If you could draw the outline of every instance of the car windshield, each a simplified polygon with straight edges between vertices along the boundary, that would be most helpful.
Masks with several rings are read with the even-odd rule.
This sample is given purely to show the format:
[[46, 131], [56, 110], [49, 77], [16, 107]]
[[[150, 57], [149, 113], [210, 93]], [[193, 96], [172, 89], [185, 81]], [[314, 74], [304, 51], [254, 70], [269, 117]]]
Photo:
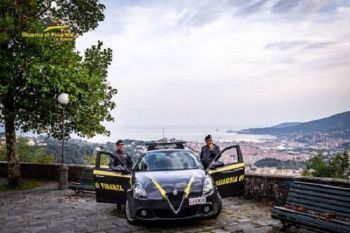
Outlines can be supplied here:
[[169, 170], [173, 170], [196, 169], [202, 167], [194, 154], [188, 151], [155, 151], [146, 153], [136, 167], [138, 171], [152, 171]]

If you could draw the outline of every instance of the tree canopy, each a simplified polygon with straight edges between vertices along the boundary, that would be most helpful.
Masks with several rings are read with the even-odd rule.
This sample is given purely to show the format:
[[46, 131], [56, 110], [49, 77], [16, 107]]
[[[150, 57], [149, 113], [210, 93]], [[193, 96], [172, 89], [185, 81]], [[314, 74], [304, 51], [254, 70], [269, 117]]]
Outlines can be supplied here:
[[61, 108], [57, 101], [57, 96], [62, 92], [68, 93], [70, 97], [70, 102], [66, 108], [65, 138], [72, 133], [82, 136], [91, 137], [97, 134], [109, 134], [108, 130], [102, 125], [102, 121], [113, 121], [110, 111], [116, 106], [112, 98], [118, 92], [107, 81], [107, 70], [112, 60], [112, 49], [103, 48], [103, 44], [99, 41], [81, 54], [75, 50], [75, 40], [67, 41], [62, 41], [52, 36], [42, 37], [24, 37], [22, 33], [42, 33], [48, 25], [44, 23], [48, 20], [57, 25], [66, 25], [70, 33], [80, 36], [84, 33], [96, 28], [99, 22], [104, 19], [103, 11], [105, 7], [96, 0], [77, 0], [73, 1], [65, 0], [56, 1], [28, 0], [5, 0], [0, 3], [0, 90], [0, 120], [5, 126], [7, 150], [7, 156], [9, 164], [9, 183], [15, 184], [20, 182], [20, 172], [18, 158], [16, 151], [16, 129], [41, 133], [46, 133], [56, 138], [61, 138]]

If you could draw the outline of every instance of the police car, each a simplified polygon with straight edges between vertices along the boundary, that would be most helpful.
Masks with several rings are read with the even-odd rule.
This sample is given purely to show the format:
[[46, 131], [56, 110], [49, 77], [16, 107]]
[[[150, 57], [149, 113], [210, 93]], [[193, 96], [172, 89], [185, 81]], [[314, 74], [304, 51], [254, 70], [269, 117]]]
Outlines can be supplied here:
[[222, 207], [222, 203], [221, 198], [240, 195], [244, 192], [244, 166], [242, 154], [239, 145], [234, 145], [223, 149], [219, 156], [219, 159], [211, 164], [208, 169], [204, 169], [198, 158], [192, 150], [184, 146], [184, 142], [177, 142], [173, 143], [156, 143], [148, 145], [148, 149], [139, 159], [135, 164], [131, 172], [119, 172], [113, 171], [106, 166], [100, 166], [101, 156], [111, 156], [111, 154], [106, 152], [98, 152], [95, 167], [93, 171], [97, 202], [114, 203], [125, 205], [126, 215], [128, 222], [133, 224], [137, 224], [143, 221], [164, 220], [174, 220], [198, 218], [215, 218], [220, 214]]

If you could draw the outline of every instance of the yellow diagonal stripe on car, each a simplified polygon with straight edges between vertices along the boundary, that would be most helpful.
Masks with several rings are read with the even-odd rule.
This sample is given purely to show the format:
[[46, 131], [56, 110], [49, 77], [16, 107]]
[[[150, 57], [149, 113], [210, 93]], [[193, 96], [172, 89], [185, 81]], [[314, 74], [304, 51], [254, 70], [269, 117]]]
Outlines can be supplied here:
[[168, 199], [167, 198], [166, 192], [157, 181], [150, 177], [149, 177], [151, 181], [152, 181], [155, 186], [159, 191], [164, 199]]
[[195, 176], [195, 173], [191, 178], [184, 191], [185, 197], [186, 198], [187, 198], [190, 192], [191, 187]]
[[211, 170], [209, 170], [209, 174], [213, 174], [221, 171], [234, 170], [234, 169], [243, 168], [245, 165], [245, 163], [239, 163], [237, 164], [227, 165], [223, 167]]

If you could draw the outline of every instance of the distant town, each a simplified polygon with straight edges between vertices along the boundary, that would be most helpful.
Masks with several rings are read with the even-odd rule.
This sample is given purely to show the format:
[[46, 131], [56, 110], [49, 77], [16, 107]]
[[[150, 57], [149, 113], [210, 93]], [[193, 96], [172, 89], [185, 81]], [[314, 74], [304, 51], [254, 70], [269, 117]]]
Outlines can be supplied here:
[[[310, 157], [321, 153], [326, 157], [330, 158], [337, 153], [342, 153], [349, 148], [350, 140], [350, 131], [346, 131], [338, 134], [330, 133], [319, 133], [311, 135], [304, 135], [297, 134], [281, 136], [274, 139], [265, 140], [257, 142], [215, 142], [222, 149], [233, 144], [239, 144], [241, 148], [246, 166], [246, 170], [252, 173], [294, 176], [300, 175], [306, 162]], [[70, 163], [83, 164], [85, 163], [83, 156], [95, 153], [96, 148], [112, 151], [114, 148], [114, 142], [109, 142], [105, 144], [93, 143], [82, 140], [72, 139], [67, 141], [66, 150], [66, 161]], [[60, 155], [60, 141], [41, 136], [28, 138], [27, 144], [31, 146], [36, 146], [45, 148], [48, 154], [55, 154], [58, 162]], [[146, 148], [145, 145], [148, 142], [136, 140], [125, 140], [128, 153], [135, 157], [140, 156]], [[195, 142], [188, 142], [185, 144], [199, 155], [201, 148], [204, 144], [197, 141]], [[4, 148], [5, 144], [5, 138], [1, 136], [0, 143], [0, 148]], [[173, 142], [177, 139], [171, 139]]]
[[[266, 140], [258, 142], [218, 142], [217, 144], [222, 148], [229, 146], [233, 143], [237, 143], [240, 145], [244, 158], [247, 170], [254, 173], [277, 175], [300, 175], [307, 160], [312, 156], [322, 153], [325, 157], [329, 158], [338, 153], [342, 153], [346, 150], [349, 151], [350, 139], [350, 130], [346, 130], [348, 131], [335, 133], [314, 133], [309, 135], [301, 134], [296, 134], [280, 136], [273, 140]], [[203, 144], [196, 142], [191, 142], [187, 144], [196, 151], [199, 152]]]
[[[345, 151], [349, 152], [350, 144], [350, 112], [346, 112], [326, 118], [314, 121], [303, 123], [287, 123], [268, 128], [254, 129], [249, 129], [236, 132], [227, 129], [227, 134], [248, 133], [254, 134], [271, 133], [274, 137], [252, 141], [214, 140], [215, 142], [221, 149], [234, 144], [239, 144], [241, 148], [246, 166], [247, 171], [253, 173], [276, 175], [296, 176], [301, 175], [308, 159], [313, 156], [320, 154], [328, 161], [337, 154], [341, 154]], [[77, 164], [88, 164], [86, 157], [92, 157], [97, 149], [102, 150], [113, 151], [115, 146], [114, 142], [100, 143], [95, 143], [80, 139], [68, 139], [65, 147], [66, 163]], [[41, 135], [37, 136], [25, 137], [25, 145], [43, 149], [41, 153], [53, 156], [52, 162], [60, 162], [61, 146], [61, 141]], [[127, 152], [133, 156], [134, 160], [141, 155], [146, 148], [147, 141], [127, 139], [125, 141]], [[199, 156], [201, 148], [205, 143], [201, 141], [190, 140], [185, 144]], [[6, 160], [5, 152], [5, 134], [0, 132], [0, 156], [0, 160]], [[159, 140], [171, 141], [182, 140], [178, 138], [164, 139]], [[316, 124], [318, 131], [312, 130], [315, 126]]]

